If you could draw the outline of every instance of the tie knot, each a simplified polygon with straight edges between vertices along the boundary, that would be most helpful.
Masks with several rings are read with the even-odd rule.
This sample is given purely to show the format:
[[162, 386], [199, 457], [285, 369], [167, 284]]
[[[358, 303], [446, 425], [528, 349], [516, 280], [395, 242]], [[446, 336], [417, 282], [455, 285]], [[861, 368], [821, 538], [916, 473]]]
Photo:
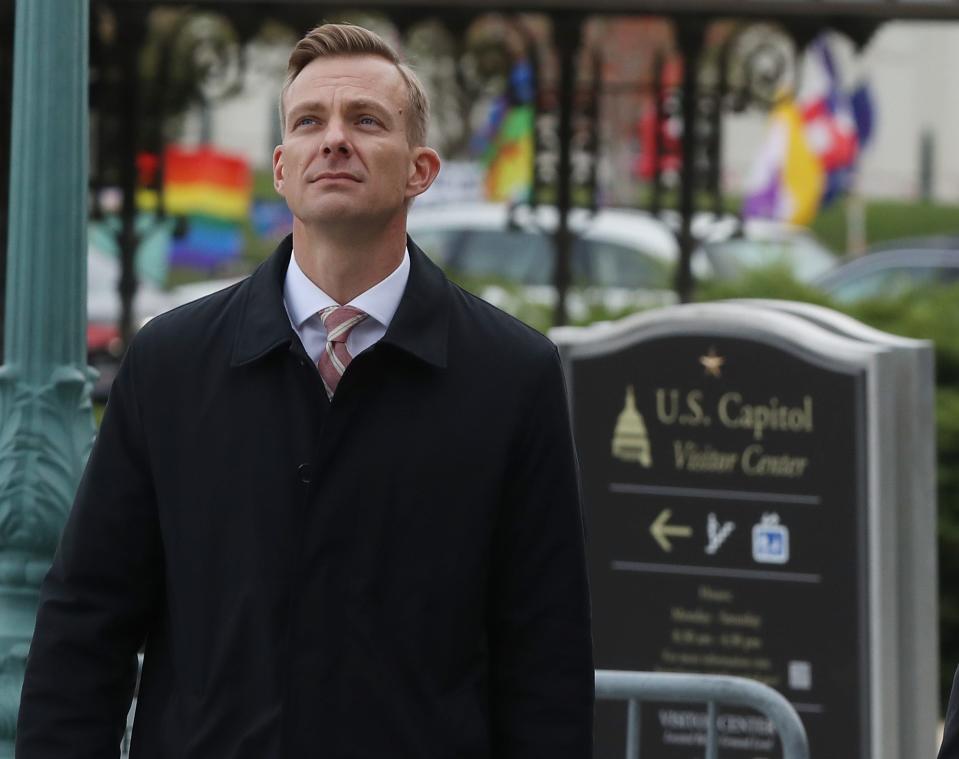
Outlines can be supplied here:
[[352, 306], [330, 306], [320, 312], [321, 319], [327, 331], [327, 341], [337, 343], [345, 343], [352, 328], [368, 317], [366, 313]]

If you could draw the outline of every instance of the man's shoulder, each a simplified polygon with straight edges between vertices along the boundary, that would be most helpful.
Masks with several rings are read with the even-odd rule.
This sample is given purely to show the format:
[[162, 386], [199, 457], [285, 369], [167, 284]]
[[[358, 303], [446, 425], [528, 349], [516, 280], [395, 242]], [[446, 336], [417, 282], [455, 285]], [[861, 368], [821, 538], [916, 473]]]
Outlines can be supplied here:
[[249, 285], [249, 277], [225, 288], [176, 307], [155, 317], [145, 324], [133, 340], [139, 354], [162, 355], [173, 353], [183, 359], [199, 349], [208, 351], [220, 342], [225, 350], [230, 347], [243, 307], [245, 290]]
[[451, 283], [451, 342], [466, 347], [490, 360], [503, 360], [515, 369], [526, 366], [533, 370], [543, 366], [543, 362], [551, 361], [556, 352], [555, 344], [534, 328], [457, 285]]

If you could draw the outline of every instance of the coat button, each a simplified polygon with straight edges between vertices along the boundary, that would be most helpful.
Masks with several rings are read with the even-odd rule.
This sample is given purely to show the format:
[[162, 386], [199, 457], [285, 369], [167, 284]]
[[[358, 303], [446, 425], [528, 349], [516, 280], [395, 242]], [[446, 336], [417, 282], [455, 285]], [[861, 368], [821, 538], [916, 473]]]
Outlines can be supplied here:
[[310, 483], [312, 480], [312, 474], [313, 468], [311, 464], [307, 463], [303, 463], [297, 469], [300, 481], [306, 484]]

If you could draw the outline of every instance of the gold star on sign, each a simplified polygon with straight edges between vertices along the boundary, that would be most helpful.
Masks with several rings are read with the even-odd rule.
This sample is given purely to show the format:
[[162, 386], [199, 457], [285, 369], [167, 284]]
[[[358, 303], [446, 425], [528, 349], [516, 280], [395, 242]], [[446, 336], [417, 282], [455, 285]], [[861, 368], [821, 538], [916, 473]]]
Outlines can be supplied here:
[[706, 355], [699, 357], [699, 362], [703, 365], [706, 374], [717, 378], [721, 378], [721, 371], [726, 359], [717, 354], [714, 347], [710, 347], [709, 351]]

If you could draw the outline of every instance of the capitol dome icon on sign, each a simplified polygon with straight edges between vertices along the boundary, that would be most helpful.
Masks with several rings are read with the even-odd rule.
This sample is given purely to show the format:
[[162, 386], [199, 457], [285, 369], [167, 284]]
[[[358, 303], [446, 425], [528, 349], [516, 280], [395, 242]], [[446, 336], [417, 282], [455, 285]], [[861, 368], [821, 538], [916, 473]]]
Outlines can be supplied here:
[[612, 440], [612, 457], [623, 461], [639, 463], [645, 468], [650, 468], [652, 464], [651, 448], [646, 426], [643, 417], [636, 407], [634, 387], [629, 385], [626, 390], [625, 406], [618, 417]]

